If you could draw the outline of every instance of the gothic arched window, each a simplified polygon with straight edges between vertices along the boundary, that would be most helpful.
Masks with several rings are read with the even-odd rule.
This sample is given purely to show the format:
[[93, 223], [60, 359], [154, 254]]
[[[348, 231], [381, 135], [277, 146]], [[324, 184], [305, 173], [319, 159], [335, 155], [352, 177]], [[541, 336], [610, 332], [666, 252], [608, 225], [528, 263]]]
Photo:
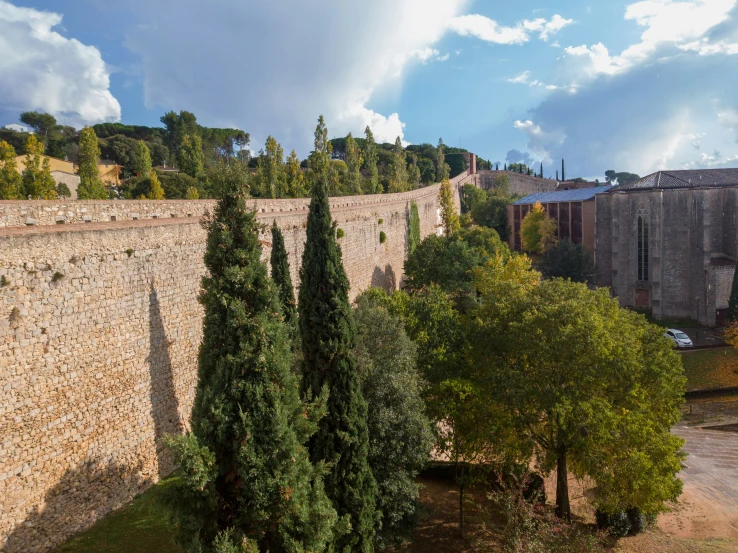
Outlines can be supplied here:
[[648, 211], [642, 207], [638, 210], [637, 219], [637, 251], [638, 281], [649, 281], [649, 218]]

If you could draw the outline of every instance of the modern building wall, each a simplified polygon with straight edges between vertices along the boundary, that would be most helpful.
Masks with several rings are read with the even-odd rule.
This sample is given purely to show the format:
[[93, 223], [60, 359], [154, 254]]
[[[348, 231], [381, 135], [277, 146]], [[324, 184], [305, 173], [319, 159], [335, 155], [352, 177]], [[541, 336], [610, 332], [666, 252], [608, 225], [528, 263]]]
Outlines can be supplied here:
[[[593, 255], [595, 251], [595, 204], [594, 200], [575, 202], [555, 202], [542, 204], [548, 216], [556, 221], [557, 232], [556, 237], [560, 239], [569, 239], [576, 244], [581, 244]], [[526, 214], [532, 209], [532, 205], [524, 204], [507, 205], [508, 224], [511, 230], [508, 236], [508, 244], [512, 250], [522, 251], [522, 242], [520, 233], [522, 221]]]
[[[51, 202], [2, 202], [6, 226], [0, 230], [0, 550], [9, 553], [46, 551], [126, 502], [172, 469], [172, 461], [161, 441], [165, 434], [187, 429], [196, 385], [197, 353], [202, 334], [202, 309], [197, 299], [205, 269], [203, 263], [206, 234], [200, 223], [202, 213], [215, 207], [209, 201]], [[353, 298], [372, 285], [396, 290], [402, 279], [407, 247], [410, 202], [418, 204], [422, 237], [437, 232], [439, 222], [438, 185], [408, 193], [331, 199], [332, 214], [345, 236], [339, 240]], [[275, 219], [283, 231], [295, 285], [299, 285], [299, 268], [304, 246], [308, 200], [270, 200], [254, 202], [260, 220], [266, 225], [261, 237], [264, 261], [271, 251], [269, 226]], [[458, 187], [472, 176], [453, 180], [455, 202], [458, 210]], [[54, 218], [69, 215], [70, 224], [57, 225]], [[27, 227], [24, 219], [34, 216], [38, 224]], [[386, 232], [387, 242], [380, 244], [379, 233]]]

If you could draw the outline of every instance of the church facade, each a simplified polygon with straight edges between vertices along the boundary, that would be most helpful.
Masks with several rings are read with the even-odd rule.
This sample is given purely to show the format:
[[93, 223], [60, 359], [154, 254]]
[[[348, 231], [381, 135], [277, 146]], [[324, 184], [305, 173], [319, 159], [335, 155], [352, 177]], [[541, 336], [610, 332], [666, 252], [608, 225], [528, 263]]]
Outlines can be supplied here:
[[738, 208], [738, 169], [662, 171], [625, 186], [615, 186], [607, 192], [596, 196], [596, 221], [595, 256], [597, 285], [610, 287], [623, 306], [651, 312], [656, 319], [692, 319], [708, 326], [718, 326], [724, 321], [738, 255], [738, 230], [736, 219]]

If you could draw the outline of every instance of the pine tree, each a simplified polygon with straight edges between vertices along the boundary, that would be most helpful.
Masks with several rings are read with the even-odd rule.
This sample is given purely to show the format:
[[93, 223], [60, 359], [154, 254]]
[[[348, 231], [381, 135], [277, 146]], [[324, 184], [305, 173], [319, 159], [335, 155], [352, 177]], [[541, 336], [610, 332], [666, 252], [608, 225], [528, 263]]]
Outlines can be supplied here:
[[329, 393], [327, 416], [320, 421], [318, 431], [311, 440], [310, 450], [313, 463], [325, 462], [330, 467], [325, 481], [326, 491], [342, 520], [350, 522], [351, 532], [336, 535], [334, 545], [337, 552], [371, 552], [378, 519], [376, 508], [376, 484], [368, 464], [369, 440], [367, 424], [367, 406], [362, 395], [353, 354], [355, 343], [355, 328], [348, 296], [349, 282], [342, 264], [341, 251], [336, 239], [336, 229], [331, 217], [325, 183], [320, 179], [314, 184], [307, 226], [307, 236], [300, 274], [301, 282], [299, 292], [299, 324], [303, 355], [303, 391], [317, 397], [326, 387]]
[[727, 314], [727, 318], [728, 322], [733, 322], [738, 321], [738, 263], [737, 263], [733, 281], [732, 286], [729, 302]]
[[349, 194], [358, 195], [363, 193], [362, 181], [363, 179], [360, 169], [363, 161], [361, 151], [350, 132], [346, 138], [346, 157], [348, 190]]
[[289, 325], [292, 333], [296, 332], [297, 310], [287, 252], [285, 247], [283, 235], [275, 220], [271, 229], [272, 237], [272, 247], [270, 259], [271, 267], [271, 276], [277, 288], [280, 300], [282, 305], [285, 322]]
[[404, 150], [402, 144], [401, 138], [398, 136], [396, 139], [390, 171], [388, 192], [391, 193], [403, 192], [407, 190], [408, 175], [407, 174], [407, 167]]
[[451, 236], [460, 229], [460, 221], [454, 205], [452, 188], [449, 179], [447, 178], [443, 180], [440, 187], [438, 199], [445, 236]]
[[165, 194], [160, 182], [158, 176], [154, 170], [150, 174], [150, 189], [148, 199], [153, 200], [161, 200], [165, 199]]
[[100, 156], [100, 151], [96, 134], [92, 127], [86, 127], [80, 132], [78, 166], [77, 172], [80, 178], [77, 193], [79, 199], [106, 199], [108, 195], [104, 184], [100, 178], [98, 167]]
[[24, 162], [25, 167], [22, 176], [23, 191], [25, 196], [34, 199], [56, 199], [56, 185], [51, 174], [49, 159], [43, 155], [44, 151], [44, 147], [42, 143], [37, 140], [34, 134], [30, 134], [26, 144], [26, 156]]
[[378, 155], [373, 133], [368, 125], [365, 130], [365, 135], [366, 143], [364, 151], [364, 158], [367, 170], [369, 174], [366, 185], [367, 193], [372, 194], [377, 194], [381, 193], [379, 181], [378, 162]]
[[17, 168], [16, 159], [16, 151], [8, 142], [0, 141], [0, 200], [14, 200], [23, 199], [22, 178]]
[[298, 382], [290, 369], [290, 342], [280, 307], [278, 293], [262, 260], [256, 213], [245, 208], [245, 189], [234, 169], [224, 165], [220, 200], [211, 219], [204, 224], [208, 233], [205, 263], [207, 274], [203, 279], [200, 300], [204, 308], [203, 337], [199, 354], [198, 382], [192, 414], [190, 434], [169, 440], [180, 468], [180, 480], [170, 494], [169, 502], [177, 523], [178, 540], [184, 551], [258, 551], [283, 552], [324, 551], [337, 517], [324, 491], [319, 471], [311, 465], [305, 444], [316, 427], [315, 406], [300, 402]]
[[137, 146], [137, 156], [135, 170], [136, 173], [139, 178], [149, 178], [152, 170], [152, 163], [150, 151], [147, 145], [143, 140], [139, 140]]

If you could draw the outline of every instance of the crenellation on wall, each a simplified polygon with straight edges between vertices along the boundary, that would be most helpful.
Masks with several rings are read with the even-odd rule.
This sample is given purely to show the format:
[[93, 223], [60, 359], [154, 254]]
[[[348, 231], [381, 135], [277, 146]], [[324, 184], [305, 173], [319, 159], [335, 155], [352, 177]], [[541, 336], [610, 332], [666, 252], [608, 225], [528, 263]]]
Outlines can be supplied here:
[[[44, 552], [124, 503], [172, 470], [172, 460], [162, 442], [164, 435], [187, 429], [196, 387], [198, 350], [202, 335], [202, 309], [197, 300], [205, 269], [203, 261], [207, 233], [199, 222], [206, 209], [212, 211], [213, 202], [170, 202], [193, 216], [151, 218], [156, 202], [68, 202], [63, 209], [74, 214], [75, 224], [8, 225], [0, 230], [0, 276], [5, 277], [0, 288], [0, 549], [9, 552]], [[417, 201], [423, 237], [438, 231], [438, 185], [404, 194], [331, 199], [333, 218], [345, 234], [339, 241], [353, 297], [373, 285], [395, 290], [401, 282], [406, 255], [410, 201]], [[268, 260], [271, 244], [269, 228], [274, 219], [283, 230], [295, 285], [299, 285], [299, 265], [304, 247], [308, 199], [257, 201], [258, 217], [262, 223], [263, 260]], [[0, 202], [0, 213], [18, 218], [31, 214], [39, 221], [52, 221], [57, 207], [45, 210], [43, 202]], [[111, 211], [111, 204], [121, 217], [115, 221], [95, 219]], [[81, 213], [92, 214], [93, 223], [78, 222]], [[458, 186], [466, 177], [454, 180], [455, 200], [458, 206]], [[380, 244], [379, 232], [387, 234], [386, 243]], [[132, 215], [135, 207], [139, 220], [123, 219]], [[169, 212], [168, 201], [159, 211]]]

